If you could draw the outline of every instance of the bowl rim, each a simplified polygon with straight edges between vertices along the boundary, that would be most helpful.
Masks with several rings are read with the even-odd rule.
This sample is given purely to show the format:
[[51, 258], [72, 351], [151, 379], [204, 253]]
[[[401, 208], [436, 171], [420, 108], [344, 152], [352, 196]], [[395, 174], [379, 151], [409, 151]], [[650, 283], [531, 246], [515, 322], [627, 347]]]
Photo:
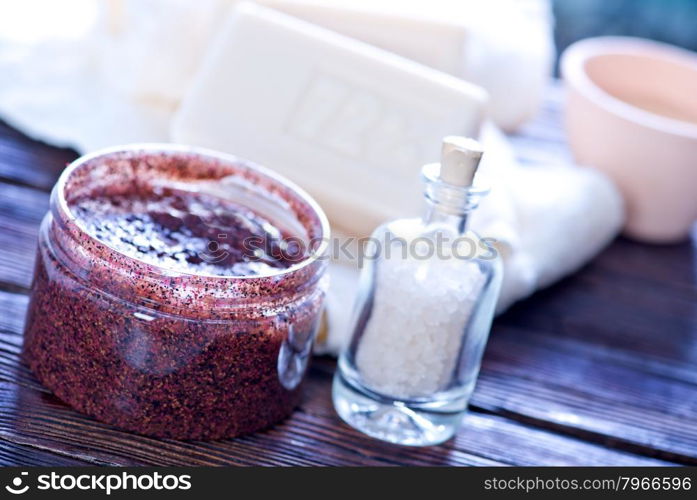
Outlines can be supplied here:
[[658, 131], [697, 140], [697, 124], [651, 112], [628, 103], [608, 93], [594, 82], [587, 73], [586, 63], [595, 57], [611, 55], [634, 55], [649, 56], [683, 66], [694, 72], [697, 80], [697, 53], [668, 44], [647, 39], [632, 37], [608, 36], [583, 39], [572, 44], [563, 52], [560, 61], [560, 72], [565, 83], [600, 107], [624, 119]]

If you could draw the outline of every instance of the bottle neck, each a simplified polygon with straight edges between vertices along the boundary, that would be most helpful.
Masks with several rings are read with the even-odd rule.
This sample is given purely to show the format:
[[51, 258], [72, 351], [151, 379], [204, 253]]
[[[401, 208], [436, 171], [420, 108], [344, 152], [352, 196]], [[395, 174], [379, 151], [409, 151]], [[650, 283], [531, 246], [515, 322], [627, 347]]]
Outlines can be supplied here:
[[466, 232], [470, 215], [477, 207], [481, 198], [487, 194], [488, 190], [472, 186], [458, 186], [444, 182], [439, 178], [439, 164], [428, 164], [422, 170], [422, 176], [425, 182], [424, 196], [426, 201], [426, 209], [423, 216], [423, 221], [425, 225], [450, 231], [459, 234]]
[[459, 234], [464, 234], [467, 230], [470, 211], [459, 213], [452, 213], [444, 210], [427, 198], [423, 217], [424, 226], [439, 226], [450, 230]]

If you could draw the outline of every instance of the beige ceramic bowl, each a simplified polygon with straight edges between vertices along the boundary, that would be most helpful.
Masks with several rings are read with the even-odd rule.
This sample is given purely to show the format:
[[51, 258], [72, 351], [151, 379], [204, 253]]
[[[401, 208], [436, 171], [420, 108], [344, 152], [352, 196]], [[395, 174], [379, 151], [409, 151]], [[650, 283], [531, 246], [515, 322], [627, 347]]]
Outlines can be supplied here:
[[602, 37], [580, 41], [569, 47], [562, 56], [561, 69], [568, 91], [566, 122], [570, 144], [576, 159], [579, 163], [593, 166], [605, 172], [615, 181], [622, 193], [627, 206], [626, 234], [643, 241], [658, 242], [679, 241], [687, 236], [697, 216], [697, 53], [642, 39], [611, 37]]

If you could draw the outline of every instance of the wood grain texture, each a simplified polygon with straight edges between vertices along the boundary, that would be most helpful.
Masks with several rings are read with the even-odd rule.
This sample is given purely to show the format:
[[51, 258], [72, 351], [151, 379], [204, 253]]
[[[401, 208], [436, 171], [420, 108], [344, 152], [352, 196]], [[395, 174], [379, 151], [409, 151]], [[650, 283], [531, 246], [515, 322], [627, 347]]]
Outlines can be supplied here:
[[657, 465], [661, 462], [607, 449], [517, 423], [501, 417], [473, 412], [467, 417], [463, 431], [456, 439], [442, 446], [420, 449], [391, 446], [366, 437], [340, 422], [331, 405], [330, 382], [335, 362], [327, 358], [316, 359], [311, 372], [303, 404], [287, 421], [267, 431], [233, 440], [204, 443], [153, 439], [119, 431], [79, 414], [60, 402], [36, 381], [30, 371], [20, 360], [23, 320], [28, 297], [21, 294], [0, 292], [0, 419], [0, 438], [14, 446], [52, 451], [62, 456], [101, 465], [421, 465], [593, 464], [632, 464]]
[[[0, 122], [0, 465], [69, 465], [74, 464], [131, 465], [655, 465], [669, 463], [697, 463], [697, 249], [694, 241], [667, 247], [644, 246], [620, 238], [580, 272], [515, 307], [495, 322], [469, 415], [457, 437], [443, 445], [421, 449], [395, 447], [367, 438], [340, 422], [332, 407], [329, 389], [335, 361], [325, 358], [315, 359], [308, 379], [306, 400], [288, 420], [272, 429], [239, 439], [205, 443], [152, 439], [123, 432], [99, 423], [68, 408], [41, 386], [20, 359], [23, 326], [38, 226], [48, 206], [48, 191], [66, 163], [75, 157], [76, 153], [35, 142]], [[569, 161], [560, 115], [561, 92], [557, 86], [551, 88], [539, 117], [511, 140], [522, 163]]]
[[33, 447], [20, 445], [7, 441], [0, 441], [0, 466], [28, 466], [45, 467], [82, 466], [91, 465], [90, 461], [84, 461], [77, 458], [50, 451], [45, 451], [39, 447]]
[[47, 193], [31, 188], [20, 186], [0, 183], [0, 283], [9, 288], [20, 290], [28, 290], [31, 283], [36, 242], [39, 225], [48, 208], [49, 197]]
[[59, 174], [68, 163], [78, 156], [73, 150], [57, 148], [31, 139], [0, 120], [0, 178], [6, 183], [14, 183], [39, 188], [46, 191], [50, 190]]

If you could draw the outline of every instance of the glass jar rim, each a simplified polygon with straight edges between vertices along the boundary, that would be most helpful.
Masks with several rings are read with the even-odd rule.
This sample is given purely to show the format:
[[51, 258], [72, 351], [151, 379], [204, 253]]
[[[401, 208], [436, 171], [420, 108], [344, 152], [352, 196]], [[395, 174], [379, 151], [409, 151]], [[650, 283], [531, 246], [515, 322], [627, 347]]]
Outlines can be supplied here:
[[69, 179], [77, 169], [99, 158], [104, 158], [121, 153], [133, 153], [142, 152], [152, 154], [183, 154], [195, 156], [203, 160], [213, 160], [260, 174], [283, 186], [309, 207], [319, 223], [320, 231], [319, 246], [301, 261], [278, 271], [251, 275], [236, 275], [232, 276], [174, 270], [144, 261], [124, 253], [107, 245], [86, 231], [82, 232], [98, 244], [104, 246], [126, 258], [133, 260], [153, 271], [172, 275], [189, 276], [217, 280], [243, 280], [278, 277], [292, 273], [310, 265], [326, 253], [329, 245], [330, 227], [326, 214], [316, 201], [301, 187], [271, 169], [240, 158], [234, 155], [196, 146], [168, 143], [134, 143], [130, 144], [103, 148], [75, 159], [62, 172], [51, 193], [51, 205], [57, 209], [61, 218], [76, 224], [78, 219], [70, 208], [65, 191]]
[[[329, 223], [322, 209], [304, 190], [275, 172], [234, 156], [198, 147], [172, 144], [145, 143], [106, 148], [81, 157], [70, 164], [61, 175], [51, 194], [51, 210], [42, 231], [44, 246], [67, 270], [87, 287], [119, 299], [138, 304], [145, 308], [187, 316], [219, 318], [249, 306], [270, 310], [284, 307], [307, 298], [318, 286], [326, 287], [326, 280], [321, 280], [327, 267], [326, 255], [329, 247]], [[246, 181], [259, 189], [258, 195], [267, 197], [267, 201], [286, 202], [296, 222], [304, 227], [311, 245], [316, 245], [302, 260], [278, 271], [253, 275], [233, 276], [182, 271], [158, 265], [125, 253], [103, 242], [84, 228], [70, 206], [70, 181], [89, 183], [91, 179], [73, 177], [80, 168], [102, 159], [133, 161], [161, 158], [184, 160], [183, 167], [178, 167], [186, 175], [198, 174], [194, 159], [200, 162], [203, 176], [194, 180], [216, 180], [230, 177], [238, 181]], [[192, 301], [202, 305], [191, 311]], [[206, 172], [214, 173], [210, 178], [205, 177]], [[83, 175], [95, 172], [87, 169]]]

